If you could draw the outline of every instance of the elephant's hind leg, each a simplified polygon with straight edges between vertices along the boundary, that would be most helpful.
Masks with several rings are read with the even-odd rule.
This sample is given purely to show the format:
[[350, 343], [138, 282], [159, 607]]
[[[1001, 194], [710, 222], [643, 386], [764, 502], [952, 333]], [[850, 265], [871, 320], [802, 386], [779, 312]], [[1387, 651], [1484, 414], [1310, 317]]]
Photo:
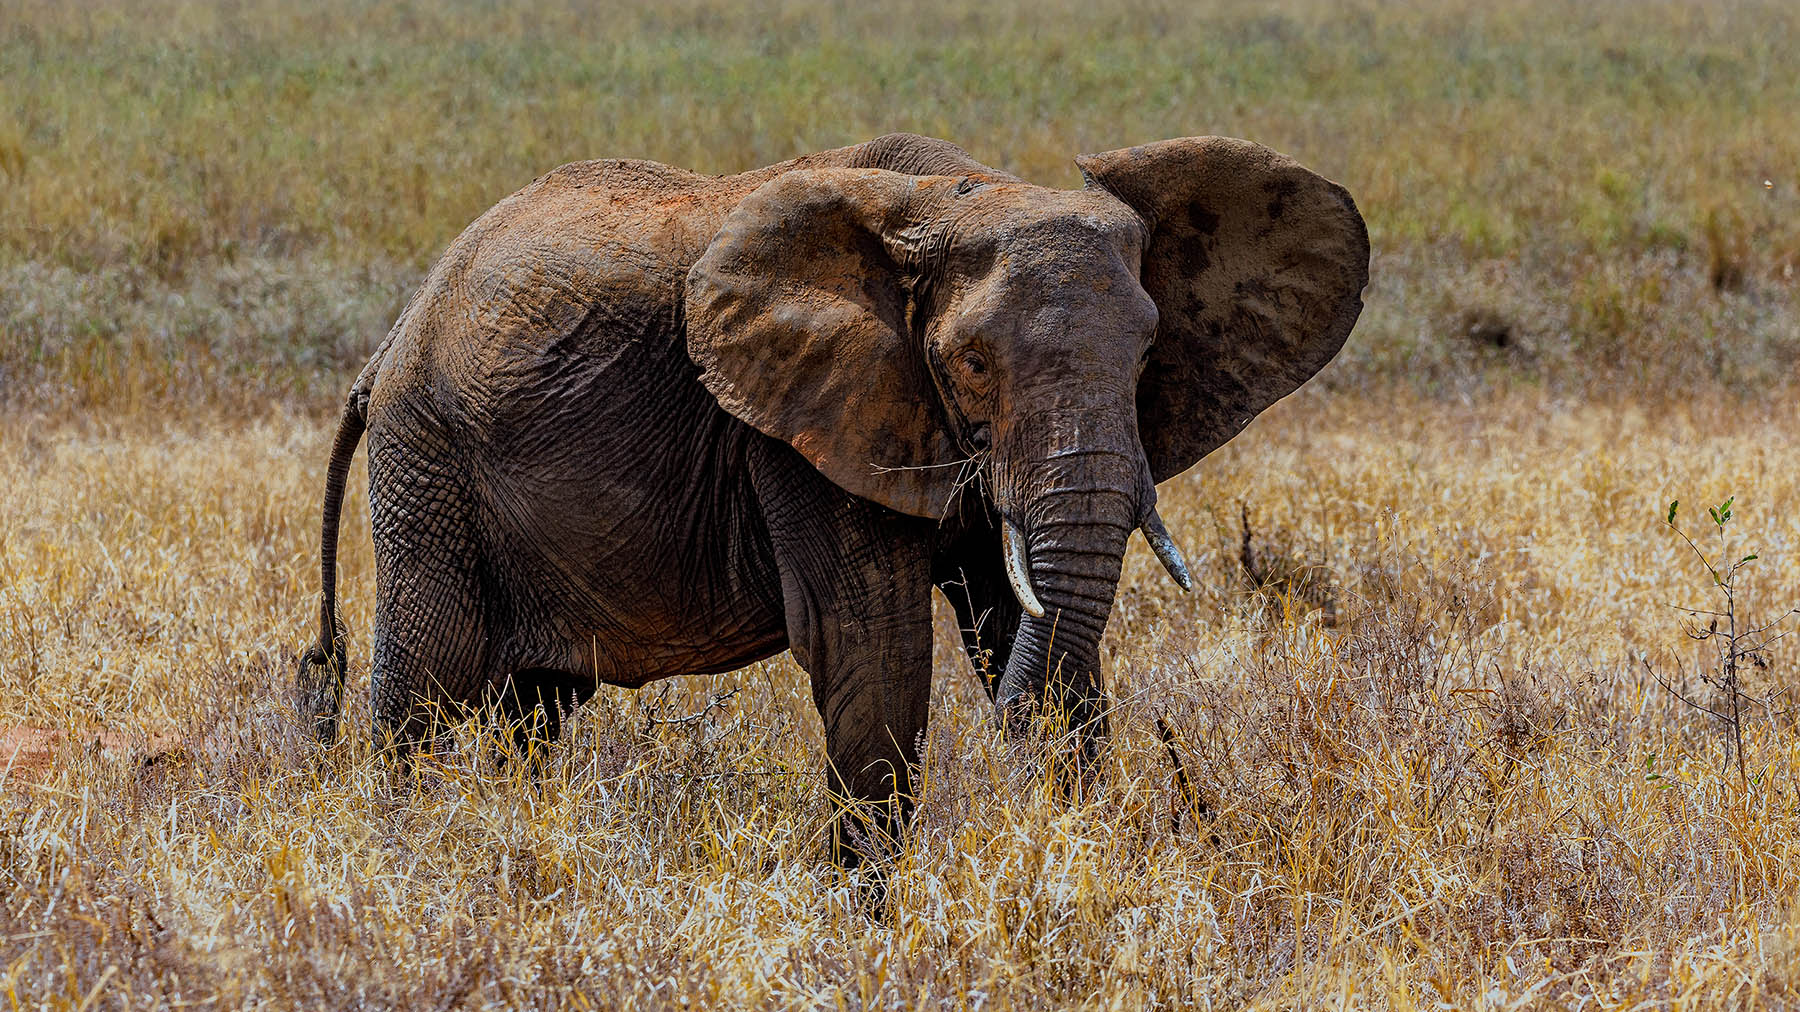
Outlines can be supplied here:
[[484, 588], [484, 562], [468, 496], [462, 492], [457, 475], [448, 467], [431, 462], [443, 455], [423, 453], [393, 437], [376, 433], [370, 439], [371, 509], [378, 582], [371, 680], [372, 729], [378, 746], [388, 740], [409, 744], [426, 737], [438, 721], [457, 718], [482, 702], [490, 678], [491, 588]]

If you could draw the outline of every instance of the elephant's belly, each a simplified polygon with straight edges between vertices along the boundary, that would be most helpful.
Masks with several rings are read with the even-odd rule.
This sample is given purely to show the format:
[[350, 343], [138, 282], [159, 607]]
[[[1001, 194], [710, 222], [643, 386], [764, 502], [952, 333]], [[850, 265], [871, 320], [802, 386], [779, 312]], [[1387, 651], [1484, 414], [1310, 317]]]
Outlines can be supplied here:
[[606, 374], [588, 378], [587, 391], [556, 417], [536, 416], [511, 431], [510, 445], [499, 447], [490, 492], [494, 538], [513, 613], [511, 650], [519, 667], [553, 667], [609, 684], [633, 686], [672, 675], [732, 670], [785, 649], [787, 640], [778, 572], [744, 466], [748, 442], [765, 438], [722, 412], [688, 370], [671, 370], [625, 356], [611, 362]]
[[668, 676], [729, 671], [785, 650], [788, 640], [776, 580], [768, 588], [751, 586], [716, 565], [697, 567], [672, 564], [671, 553], [626, 550], [584, 558], [586, 567], [564, 566], [576, 570], [549, 594], [533, 593], [520, 611], [536, 616], [516, 629], [522, 648], [519, 667], [552, 667], [587, 676], [607, 685], [635, 686]]
[[667, 630], [649, 626], [624, 633], [595, 627], [577, 634], [575, 657], [564, 669], [591, 678], [598, 684], [635, 688], [664, 677], [732, 671], [782, 652], [789, 645], [785, 629], [781, 624], [723, 630], [719, 635], [698, 642], [678, 635], [658, 635]]
[[779, 652], [789, 645], [773, 559], [760, 567], [746, 559], [732, 560], [733, 532], [717, 531], [697, 544], [671, 544], [664, 530], [640, 530], [636, 544], [614, 553], [594, 555], [581, 581], [584, 590], [562, 600], [557, 628], [565, 629], [575, 651], [577, 670], [609, 685], [636, 686], [662, 677], [730, 671]]

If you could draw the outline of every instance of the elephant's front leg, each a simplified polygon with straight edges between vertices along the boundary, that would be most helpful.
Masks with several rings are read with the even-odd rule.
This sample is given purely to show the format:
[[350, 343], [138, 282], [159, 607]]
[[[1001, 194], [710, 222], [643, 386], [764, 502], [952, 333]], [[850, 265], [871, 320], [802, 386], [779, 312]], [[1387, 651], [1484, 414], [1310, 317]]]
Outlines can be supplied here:
[[850, 867], [897, 844], [913, 807], [912, 773], [927, 720], [931, 672], [931, 522], [901, 514], [852, 496], [822, 476], [787, 446], [770, 442], [755, 455], [755, 481], [777, 558], [792, 652], [809, 675], [826, 736], [829, 784], [839, 809], [833, 819], [833, 857]]

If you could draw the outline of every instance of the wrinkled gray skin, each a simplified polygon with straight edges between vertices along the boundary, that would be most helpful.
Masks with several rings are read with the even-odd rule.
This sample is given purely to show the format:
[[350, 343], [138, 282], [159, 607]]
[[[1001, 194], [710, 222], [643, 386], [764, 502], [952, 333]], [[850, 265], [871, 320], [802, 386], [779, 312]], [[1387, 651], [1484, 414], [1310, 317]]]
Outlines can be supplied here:
[[736, 176], [707, 177], [642, 161], [577, 162], [547, 174], [482, 216], [444, 254], [352, 388], [332, 456], [325, 496], [322, 637], [301, 665], [300, 688], [321, 737], [335, 737], [346, 649], [334, 606], [336, 526], [348, 460], [367, 429], [378, 590], [371, 686], [376, 735], [418, 740], [436, 713], [495, 702], [515, 717], [539, 709], [550, 730], [601, 683], [633, 687], [674, 675], [729, 671], [790, 647], [809, 675], [825, 729], [831, 785], [840, 798], [874, 803], [838, 820], [833, 855], [854, 864], [861, 829], [893, 834], [904, 821], [931, 682], [931, 587], [943, 588], [990, 694], [1015, 729], [1040, 702], [1069, 721], [1091, 748], [1106, 732], [1097, 656], [1129, 535], [1142, 527], [1178, 581], [1188, 579], [1154, 512], [1155, 482], [1185, 469], [1323, 366], [1354, 324], [1367, 264], [1366, 235], [1347, 194], [1261, 147], [1217, 138], [1190, 138], [1083, 158], [1084, 190], [1035, 188], [931, 138], [897, 135]]

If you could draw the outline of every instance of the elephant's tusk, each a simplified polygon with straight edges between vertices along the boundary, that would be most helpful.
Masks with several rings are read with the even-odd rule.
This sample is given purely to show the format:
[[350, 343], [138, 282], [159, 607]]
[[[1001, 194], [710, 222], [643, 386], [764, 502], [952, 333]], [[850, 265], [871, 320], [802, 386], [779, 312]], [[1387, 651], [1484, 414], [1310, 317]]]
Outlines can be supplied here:
[[1147, 512], [1141, 526], [1147, 542], [1175, 582], [1186, 592], [1192, 589], [1192, 577], [1182, 555], [1155, 509], [1151, 507]]
[[1026, 613], [1035, 618], [1042, 618], [1046, 613], [1035, 593], [1030, 580], [1028, 552], [1023, 534], [1011, 520], [1002, 518], [1002, 528], [1005, 565], [1008, 578], [1016, 597]]

